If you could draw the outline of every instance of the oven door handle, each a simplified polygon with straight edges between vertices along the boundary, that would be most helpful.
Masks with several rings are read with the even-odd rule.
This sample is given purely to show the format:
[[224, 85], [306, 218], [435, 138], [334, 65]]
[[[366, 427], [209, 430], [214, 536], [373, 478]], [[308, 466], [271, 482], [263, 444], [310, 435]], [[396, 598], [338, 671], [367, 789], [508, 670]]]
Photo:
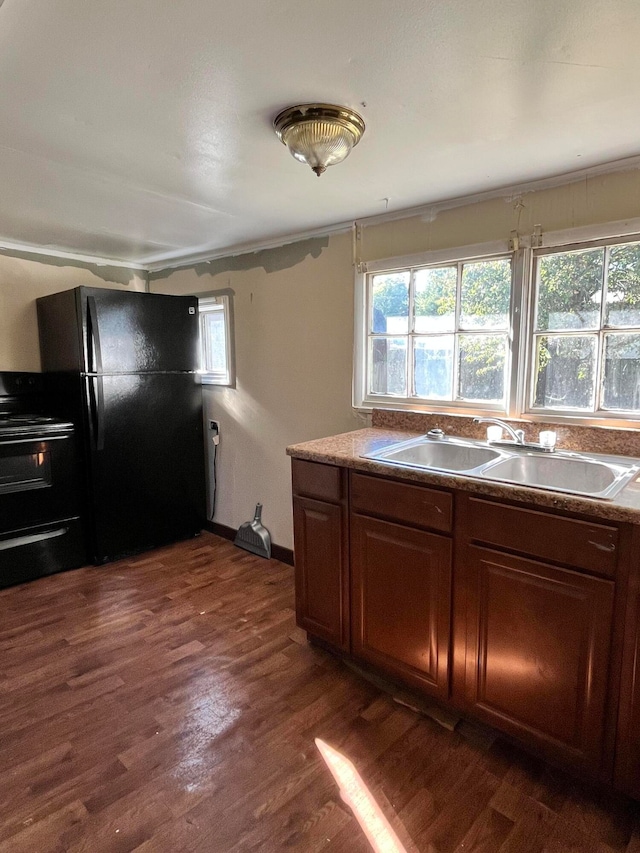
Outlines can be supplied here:
[[33, 534], [24, 535], [5, 540], [0, 540], [0, 551], [7, 550], [41, 542], [62, 536], [68, 533], [69, 527], [56, 527], [56, 528]]
[[63, 435], [51, 436], [48, 435], [37, 438], [35, 437], [7, 440], [0, 439], [0, 447], [22, 444], [41, 444], [59, 440], [67, 440], [71, 437], [68, 435]]
[[88, 344], [90, 359], [89, 369], [93, 373], [102, 373], [102, 360], [100, 334], [97, 316], [96, 299], [92, 296], [87, 297], [88, 322]]
[[103, 377], [99, 375], [94, 375], [86, 378], [87, 384], [87, 393], [91, 428], [94, 438], [94, 449], [101, 452], [104, 448], [104, 436], [105, 432], [104, 427], [104, 396]]

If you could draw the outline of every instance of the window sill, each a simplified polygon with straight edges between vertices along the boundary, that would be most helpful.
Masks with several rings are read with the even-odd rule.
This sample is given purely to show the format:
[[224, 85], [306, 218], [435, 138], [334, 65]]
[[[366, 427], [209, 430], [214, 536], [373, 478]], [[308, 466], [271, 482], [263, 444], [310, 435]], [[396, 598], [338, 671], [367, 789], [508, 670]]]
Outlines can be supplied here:
[[212, 387], [235, 388], [235, 380], [225, 379], [224, 380], [216, 378], [204, 376], [201, 376], [201, 384], [204, 386]]
[[392, 400], [388, 399], [366, 400], [352, 406], [355, 411], [370, 414], [374, 409], [410, 412], [415, 412], [421, 414], [466, 415], [475, 416], [492, 415], [505, 418], [509, 417], [503, 405], [489, 404], [480, 404], [440, 405], [435, 401], [426, 401], [422, 403], [415, 401]]
[[546, 411], [537, 412], [529, 411], [517, 416], [518, 420], [535, 423], [539, 422], [581, 426], [600, 427], [614, 429], [640, 430], [640, 416], [631, 419], [618, 416], [614, 414], [607, 416], [599, 416], [588, 414], [569, 413], [565, 414], [551, 411]]

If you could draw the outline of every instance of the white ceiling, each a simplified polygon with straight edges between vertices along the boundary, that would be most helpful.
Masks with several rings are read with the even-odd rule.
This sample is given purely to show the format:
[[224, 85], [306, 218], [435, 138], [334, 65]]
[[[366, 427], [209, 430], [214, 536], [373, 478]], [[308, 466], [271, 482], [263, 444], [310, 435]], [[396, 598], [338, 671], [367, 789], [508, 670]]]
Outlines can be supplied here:
[[[0, 244], [19, 244], [143, 264], [169, 262], [382, 213], [476, 192], [640, 154], [640, 17], [636, 0], [244, 0], [0, 0]], [[290, 156], [272, 132], [272, 117], [285, 106], [317, 100], [345, 104], [361, 112], [367, 124], [366, 136], [346, 161], [318, 177]]]

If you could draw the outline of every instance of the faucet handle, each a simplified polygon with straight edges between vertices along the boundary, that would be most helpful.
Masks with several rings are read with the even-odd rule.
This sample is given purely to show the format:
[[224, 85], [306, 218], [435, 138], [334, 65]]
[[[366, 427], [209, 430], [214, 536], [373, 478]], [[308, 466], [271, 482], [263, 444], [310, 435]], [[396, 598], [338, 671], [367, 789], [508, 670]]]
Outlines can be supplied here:
[[539, 437], [539, 442], [542, 447], [551, 450], [553, 450], [555, 447], [557, 439], [557, 435], [555, 431], [545, 430], [540, 432]]

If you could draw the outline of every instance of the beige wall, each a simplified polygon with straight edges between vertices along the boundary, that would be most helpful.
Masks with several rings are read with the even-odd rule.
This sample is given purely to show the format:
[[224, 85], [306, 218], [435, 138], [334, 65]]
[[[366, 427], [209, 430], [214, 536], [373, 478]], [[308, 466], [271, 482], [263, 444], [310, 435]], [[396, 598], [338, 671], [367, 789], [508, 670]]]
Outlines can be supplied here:
[[[351, 234], [341, 234], [320, 242], [308, 241], [280, 248], [151, 276], [150, 289], [158, 292], [199, 294], [230, 287], [235, 293], [237, 389], [206, 389], [206, 413], [221, 422], [216, 520], [233, 528], [249, 518], [258, 499], [264, 503], [264, 520], [277, 544], [292, 546], [289, 464], [284, 452], [287, 444], [360, 427], [363, 420], [351, 410], [351, 381], [353, 334], [353, 266]], [[371, 260], [508, 238], [514, 228], [527, 236], [539, 223], [545, 232], [640, 217], [640, 170], [588, 177], [559, 187], [524, 192], [463, 205], [440, 205], [420, 216], [363, 227], [359, 250], [360, 259]]]
[[144, 290], [147, 282], [140, 274], [120, 268], [83, 266], [70, 262], [48, 259], [37, 260], [34, 256], [20, 257], [0, 254], [0, 370], [40, 371], [40, 361], [36, 309], [35, 301], [37, 297], [83, 285], [126, 288], [136, 290]]
[[560, 186], [544, 189], [515, 192], [470, 204], [436, 204], [422, 215], [363, 227], [359, 255], [363, 262], [434, 250], [508, 239], [512, 230], [518, 230], [521, 235], [531, 235], [535, 225], [541, 225], [544, 233], [640, 217], [640, 170], [591, 176]]
[[288, 444], [358, 428], [363, 420], [351, 410], [351, 377], [353, 313], [353, 283], [350, 234], [334, 236], [325, 247], [294, 263], [287, 247], [268, 252], [267, 268], [252, 266], [258, 256], [246, 256], [247, 269], [213, 274], [203, 272], [203, 264], [196, 269], [176, 270], [167, 278], [151, 281], [152, 292], [201, 294], [230, 287], [234, 294], [237, 383], [236, 389], [204, 388], [206, 416], [220, 421], [221, 439], [218, 452], [218, 491], [215, 521], [235, 528], [252, 516], [256, 502], [264, 503], [263, 520], [277, 545], [292, 546], [290, 468], [285, 449]]

